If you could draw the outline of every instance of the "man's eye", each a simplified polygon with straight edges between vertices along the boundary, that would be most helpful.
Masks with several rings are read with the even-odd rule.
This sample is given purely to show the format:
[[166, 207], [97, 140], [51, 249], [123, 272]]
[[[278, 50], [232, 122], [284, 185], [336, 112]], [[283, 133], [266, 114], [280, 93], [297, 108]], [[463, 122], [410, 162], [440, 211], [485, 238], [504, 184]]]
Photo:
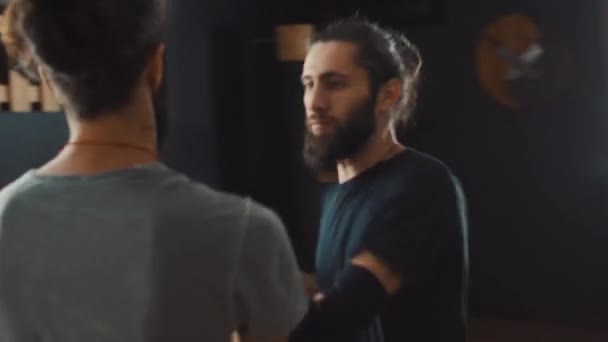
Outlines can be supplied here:
[[340, 81], [330, 81], [326, 83], [326, 86], [330, 89], [339, 89], [344, 88], [346, 84], [344, 82]]

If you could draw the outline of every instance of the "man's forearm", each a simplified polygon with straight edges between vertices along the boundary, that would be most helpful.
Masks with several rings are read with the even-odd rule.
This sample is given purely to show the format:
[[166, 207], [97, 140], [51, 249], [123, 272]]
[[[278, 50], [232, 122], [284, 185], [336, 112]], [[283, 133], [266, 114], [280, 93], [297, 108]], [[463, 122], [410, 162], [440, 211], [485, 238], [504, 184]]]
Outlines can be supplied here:
[[335, 286], [323, 292], [323, 298], [320, 302], [312, 304], [307, 315], [290, 337], [290, 342], [317, 341], [338, 341], [352, 338], [364, 329], [368, 327], [374, 317], [378, 315], [388, 300], [388, 293], [380, 281], [366, 268], [354, 265], [349, 265], [337, 280]]

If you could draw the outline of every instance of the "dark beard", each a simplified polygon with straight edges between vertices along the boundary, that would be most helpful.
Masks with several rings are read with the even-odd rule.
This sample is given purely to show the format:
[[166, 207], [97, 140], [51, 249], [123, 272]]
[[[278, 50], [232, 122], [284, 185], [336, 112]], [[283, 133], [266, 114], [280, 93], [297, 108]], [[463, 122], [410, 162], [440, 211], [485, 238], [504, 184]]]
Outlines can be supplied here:
[[322, 172], [327, 171], [336, 171], [336, 161], [349, 158], [356, 154], [368, 141], [375, 129], [375, 122], [374, 113], [375, 101], [370, 98], [368, 98], [349, 114], [347, 119], [343, 124], [333, 121], [334, 131], [332, 135], [328, 136], [316, 136], [311, 133], [307, 126], [303, 151], [303, 156], [305, 164], [314, 171]]

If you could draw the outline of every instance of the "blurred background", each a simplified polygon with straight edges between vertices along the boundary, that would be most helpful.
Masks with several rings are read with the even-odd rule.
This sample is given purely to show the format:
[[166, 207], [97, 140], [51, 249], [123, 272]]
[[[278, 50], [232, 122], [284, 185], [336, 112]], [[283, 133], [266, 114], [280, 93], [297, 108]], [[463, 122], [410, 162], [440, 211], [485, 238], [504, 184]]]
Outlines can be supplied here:
[[[470, 220], [471, 283], [470, 300], [473, 339], [480, 341], [608, 341], [608, 133], [608, 110], [606, 82], [608, 78], [608, 3], [604, 0], [567, 1], [563, 0], [348, 0], [304, 1], [252, 0], [180, 0], [173, 3], [171, 28], [167, 38], [167, 90], [168, 134], [161, 154], [167, 165], [220, 189], [250, 196], [278, 211], [288, 228], [302, 268], [312, 272], [318, 213], [318, 196], [321, 186], [300, 163], [304, 116], [299, 79], [302, 61], [280, 53], [299, 43], [305, 30], [356, 14], [404, 32], [420, 49], [426, 62], [416, 117], [403, 136], [407, 144], [442, 159], [462, 182], [468, 200]], [[53, 156], [66, 140], [67, 130], [58, 105], [44, 88], [0, 67], [0, 187]]]

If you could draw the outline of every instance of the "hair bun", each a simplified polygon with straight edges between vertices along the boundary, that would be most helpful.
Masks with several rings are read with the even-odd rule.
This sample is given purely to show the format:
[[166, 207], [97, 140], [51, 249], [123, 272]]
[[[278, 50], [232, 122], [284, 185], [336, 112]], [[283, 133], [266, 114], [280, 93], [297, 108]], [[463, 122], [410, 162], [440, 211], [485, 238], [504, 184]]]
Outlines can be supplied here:
[[395, 45], [396, 50], [399, 55], [404, 67], [408, 70], [410, 70], [412, 75], [411, 78], [416, 79], [418, 78], [423, 62], [419, 49], [402, 33], [394, 30], [389, 31], [391, 38]]

